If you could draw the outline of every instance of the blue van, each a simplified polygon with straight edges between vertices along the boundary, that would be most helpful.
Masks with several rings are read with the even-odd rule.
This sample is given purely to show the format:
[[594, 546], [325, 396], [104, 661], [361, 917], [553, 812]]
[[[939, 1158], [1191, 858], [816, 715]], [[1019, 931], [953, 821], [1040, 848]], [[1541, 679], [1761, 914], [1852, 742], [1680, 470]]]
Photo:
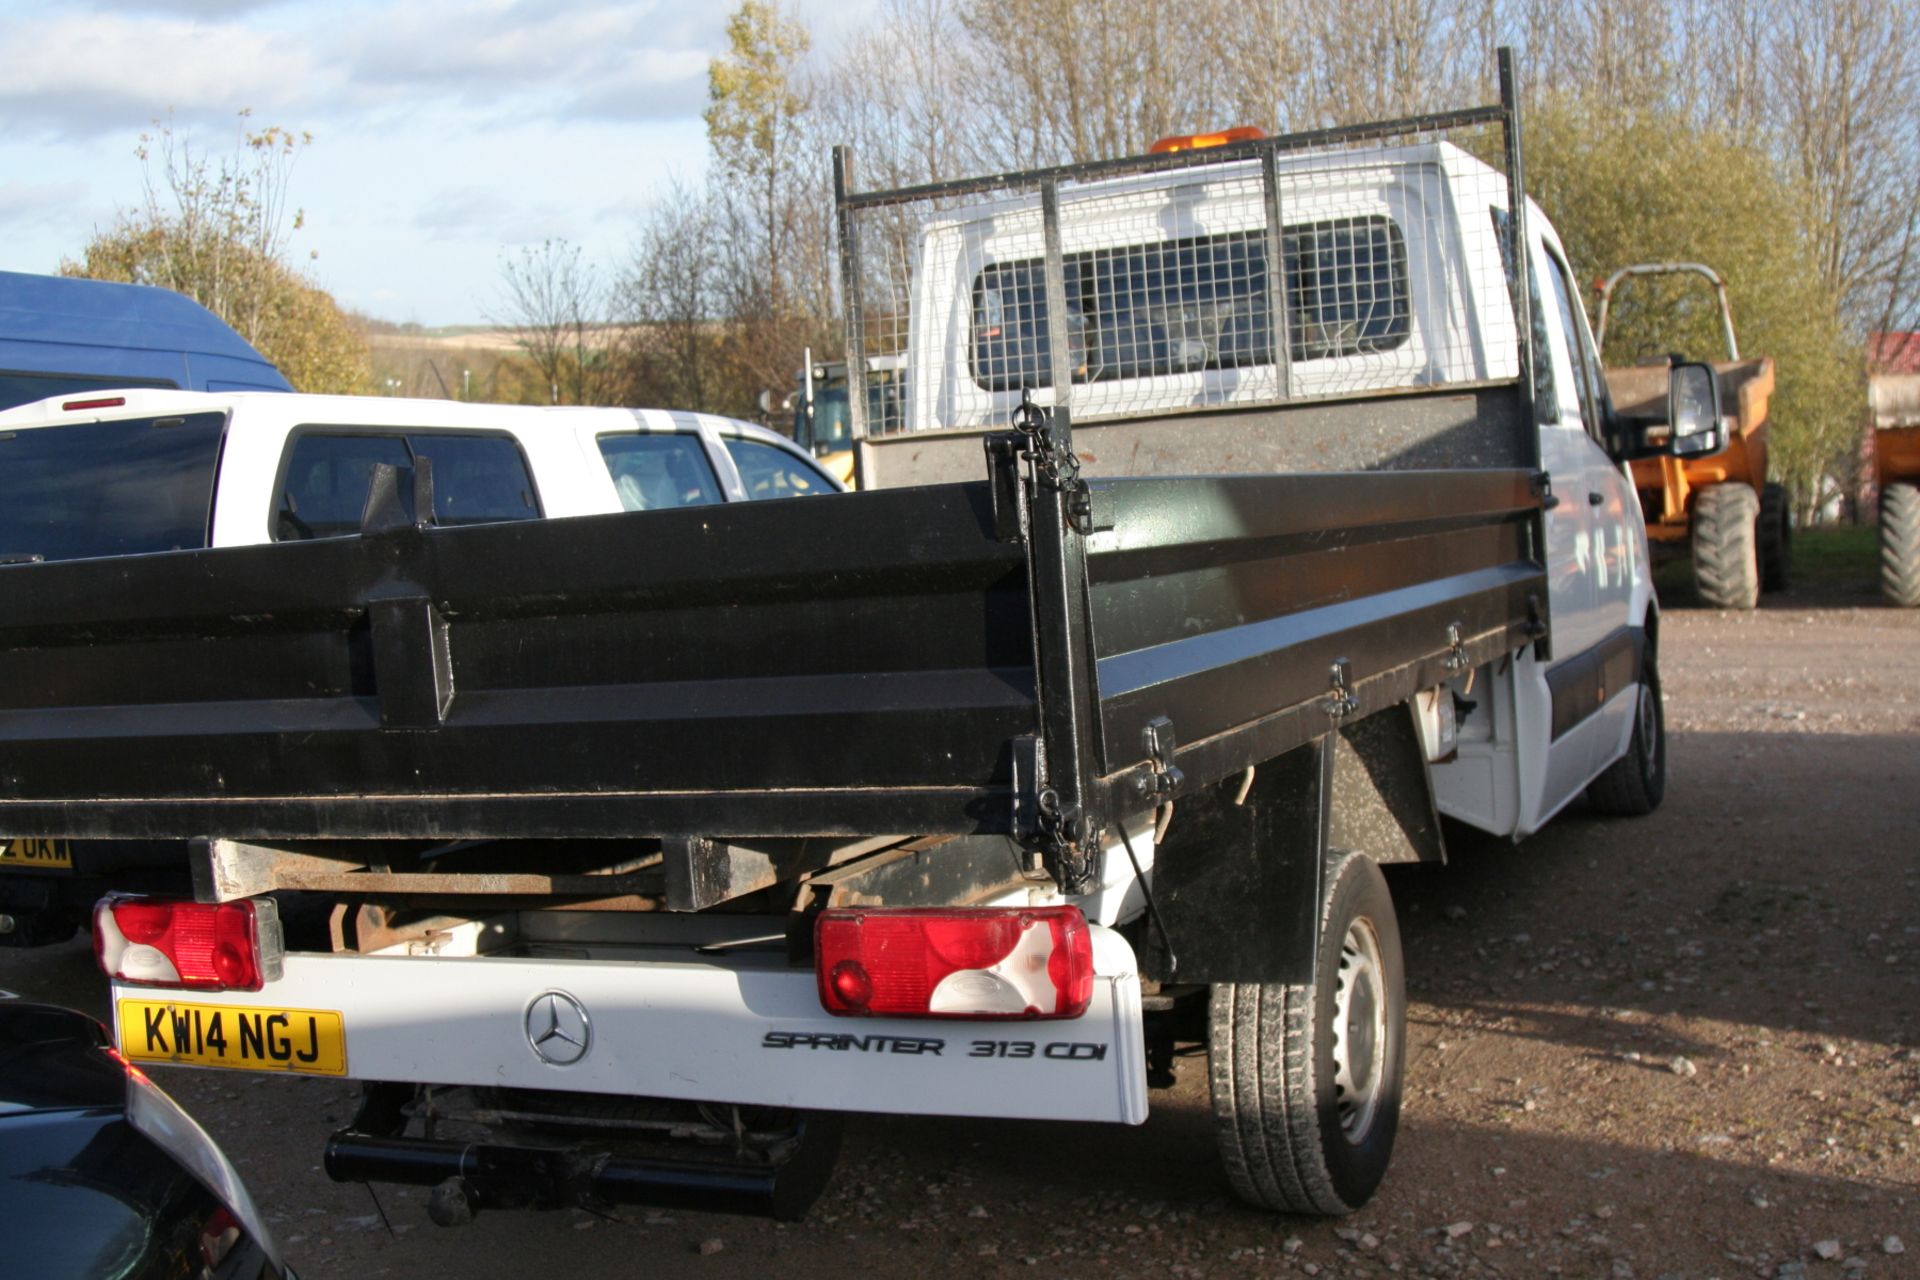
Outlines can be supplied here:
[[210, 391], [290, 391], [294, 389], [270, 362], [210, 311], [181, 294], [163, 288], [0, 271], [0, 410], [54, 396], [116, 387], [155, 387]]

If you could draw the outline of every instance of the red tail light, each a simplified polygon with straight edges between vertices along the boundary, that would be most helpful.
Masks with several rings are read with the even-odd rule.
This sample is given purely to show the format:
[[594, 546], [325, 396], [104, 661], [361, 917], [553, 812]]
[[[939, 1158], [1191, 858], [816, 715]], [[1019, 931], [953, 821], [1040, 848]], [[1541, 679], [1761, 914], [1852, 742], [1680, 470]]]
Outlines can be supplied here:
[[127, 403], [124, 396], [66, 401], [61, 407], [66, 411], [82, 411], [102, 408], [121, 407]]
[[278, 978], [284, 951], [276, 905], [270, 898], [211, 904], [115, 895], [104, 899], [95, 908], [93, 933], [96, 956], [103, 971], [112, 978], [141, 985], [202, 990], [261, 990], [267, 980]]
[[816, 969], [822, 1006], [839, 1016], [1074, 1019], [1085, 1012], [1091, 1001], [1094, 975], [1091, 933], [1078, 907], [934, 909], [835, 909], [822, 912], [815, 926]]

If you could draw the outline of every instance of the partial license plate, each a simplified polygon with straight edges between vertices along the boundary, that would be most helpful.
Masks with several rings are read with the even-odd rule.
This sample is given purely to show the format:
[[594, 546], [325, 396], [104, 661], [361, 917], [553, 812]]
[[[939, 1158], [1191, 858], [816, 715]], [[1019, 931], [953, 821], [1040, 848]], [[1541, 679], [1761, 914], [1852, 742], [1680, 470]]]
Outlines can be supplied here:
[[241, 1069], [346, 1075], [344, 1020], [339, 1012], [194, 1004], [121, 998], [117, 1005], [121, 1053], [131, 1060]]
[[0, 838], [0, 868], [27, 867], [49, 869], [71, 869], [73, 865], [71, 843], [63, 839], [28, 837]]

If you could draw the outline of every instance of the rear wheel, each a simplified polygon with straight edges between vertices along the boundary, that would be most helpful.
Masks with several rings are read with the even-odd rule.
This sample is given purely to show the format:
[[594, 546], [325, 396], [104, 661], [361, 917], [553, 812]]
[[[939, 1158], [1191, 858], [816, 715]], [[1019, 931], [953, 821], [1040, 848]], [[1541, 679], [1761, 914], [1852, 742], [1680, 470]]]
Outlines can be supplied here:
[[1376, 1190], [1390, 1161], [1400, 1109], [1405, 1017], [1403, 962], [1390, 894], [1378, 866], [1364, 855], [1349, 854], [1329, 867], [1315, 979], [1310, 985], [1223, 983], [1212, 989], [1209, 1072], [1216, 1135], [1228, 1178], [1243, 1200], [1283, 1212], [1338, 1215], [1359, 1209]]
[[1901, 607], [1920, 607], [1920, 489], [1911, 484], [1893, 484], [1883, 488], [1880, 501], [1880, 554], [1882, 591], [1890, 602]]
[[1788, 495], [1783, 485], [1769, 482], [1761, 492], [1759, 522], [1759, 547], [1761, 591], [1774, 592], [1786, 589], [1790, 584], [1791, 556], [1791, 525]]
[[1761, 502], [1753, 489], [1744, 483], [1726, 482], [1701, 490], [1695, 499], [1692, 520], [1692, 554], [1697, 589], [1702, 598], [1718, 608], [1748, 610], [1757, 606], [1760, 587], [1760, 569], [1757, 544], [1757, 526]]
[[1643, 816], [1655, 810], [1663, 800], [1666, 760], [1663, 706], [1654, 652], [1649, 646], [1644, 663], [1638, 694], [1634, 727], [1628, 751], [1588, 784], [1588, 802], [1601, 813], [1623, 816]]

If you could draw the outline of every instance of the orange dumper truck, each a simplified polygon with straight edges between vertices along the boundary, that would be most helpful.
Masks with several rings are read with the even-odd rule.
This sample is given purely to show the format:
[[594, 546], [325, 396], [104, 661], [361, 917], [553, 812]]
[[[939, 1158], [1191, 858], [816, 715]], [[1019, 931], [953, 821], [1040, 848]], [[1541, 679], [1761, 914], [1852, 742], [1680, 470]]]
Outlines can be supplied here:
[[1920, 607], [1920, 372], [1902, 373], [1876, 373], [1869, 379], [1869, 397], [1873, 420], [1873, 470], [1879, 496], [1881, 591], [1892, 604], [1906, 608]]
[[[1697, 588], [1702, 599], [1719, 608], [1753, 609], [1761, 595], [1787, 586], [1791, 552], [1789, 506], [1784, 486], [1767, 481], [1767, 431], [1775, 374], [1771, 358], [1741, 359], [1724, 282], [1705, 264], [1677, 262], [1638, 264], [1622, 268], [1599, 285], [1600, 305], [1597, 339], [1604, 363], [1609, 312], [1615, 289], [1627, 278], [1686, 273], [1702, 275], [1717, 294], [1728, 359], [1716, 363], [1726, 444], [1719, 452], [1640, 458], [1630, 463], [1657, 561], [1691, 556]], [[1629, 420], [1650, 420], [1666, 412], [1667, 363], [1651, 366], [1603, 367], [1616, 411]]]

